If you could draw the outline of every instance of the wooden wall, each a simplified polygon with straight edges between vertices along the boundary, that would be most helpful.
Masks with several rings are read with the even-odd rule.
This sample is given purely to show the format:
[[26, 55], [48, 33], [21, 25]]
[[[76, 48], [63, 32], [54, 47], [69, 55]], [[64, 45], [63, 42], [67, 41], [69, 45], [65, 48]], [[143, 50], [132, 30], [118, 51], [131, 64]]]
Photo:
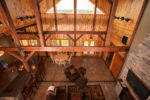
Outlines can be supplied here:
[[118, 19], [114, 19], [113, 27], [112, 32], [111, 42], [115, 45], [120, 46], [125, 45], [122, 43], [121, 42], [123, 36], [127, 36], [128, 38], [127, 46], [129, 42], [133, 32], [135, 25], [137, 21], [137, 19], [139, 15], [144, 0], [118, 0], [118, 3], [116, 12], [115, 16], [119, 17], [123, 17], [131, 19], [131, 21], [127, 22], [124, 20], [119, 19], [118, 21]]

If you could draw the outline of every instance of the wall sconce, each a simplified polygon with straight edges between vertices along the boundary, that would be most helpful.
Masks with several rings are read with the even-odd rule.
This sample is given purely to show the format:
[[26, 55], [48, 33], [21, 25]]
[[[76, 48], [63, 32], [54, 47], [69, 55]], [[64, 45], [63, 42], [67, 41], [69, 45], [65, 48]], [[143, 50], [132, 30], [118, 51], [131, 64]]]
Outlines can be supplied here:
[[17, 18], [20, 19], [22, 21], [25, 19], [22, 17]]
[[26, 19], [30, 18], [28, 17], [30, 16], [25, 16]]
[[114, 19], [118, 19], [119, 21], [119, 19], [124, 20], [127, 22], [131, 20], [131, 19], [123, 17], [119, 17], [115, 16]]
[[126, 18], [122, 17], [119, 19], [123, 20]]
[[125, 21], [127, 22], [131, 20], [132, 19], [126, 18]]
[[5, 52], [4, 51], [0, 51], [0, 56], [4, 55]]

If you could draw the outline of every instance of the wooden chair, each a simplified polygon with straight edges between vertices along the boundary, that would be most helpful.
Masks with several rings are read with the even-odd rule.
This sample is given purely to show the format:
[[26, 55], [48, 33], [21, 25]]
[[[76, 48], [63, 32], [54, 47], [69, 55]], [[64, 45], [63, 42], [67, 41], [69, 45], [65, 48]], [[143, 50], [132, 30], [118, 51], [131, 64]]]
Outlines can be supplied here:
[[60, 65], [64, 65], [65, 68], [66, 62], [64, 59], [60, 59]]
[[54, 65], [55, 62], [53, 58], [53, 56], [54, 55], [50, 54], [50, 57]]
[[30, 100], [33, 100], [32, 95], [32, 94], [36, 94], [35, 93], [32, 88], [31, 86], [27, 86], [29, 87], [24, 87], [24, 88], [22, 92], [22, 93], [24, 100], [28, 100], [27, 99], [29, 96]]
[[55, 59], [55, 63], [59, 66], [60, 66], [60, 60], [59, 59]]
[[71, 63], [72, 55], [73, 54], [71, 54], [68, 59], [67, 62], [70, 64]]
[[29, 81], [29, 85], [32, 87], [36, 87], [34, 88], [38, 89], [37, 82], [37, 81], [36, 77], [31, 76], [31, 79]]

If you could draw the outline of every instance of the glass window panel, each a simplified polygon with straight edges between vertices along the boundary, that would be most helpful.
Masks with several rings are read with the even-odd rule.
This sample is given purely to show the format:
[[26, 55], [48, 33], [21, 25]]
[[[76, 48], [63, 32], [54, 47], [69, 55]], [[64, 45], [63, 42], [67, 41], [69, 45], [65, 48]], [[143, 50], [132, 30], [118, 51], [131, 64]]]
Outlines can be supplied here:
[[[74, 12], [74, 0], [62, 0], [56, 4], [57, 13], [69, 14], [73, 14]], [[48, 10], [47, 13], [54, 13], [54, 9], [52, 8]]]
[[28, 40], [22, 40], [23, 47], [24, 46], [28, 46]]
[[69, 46], [69, 40], [61, 40], [61, 45], [64, 46]]
[[94, 41], [91, 41], [90, 46], [94, 46]]
[[98, 7], [96, 10], [96, 14], [104, 14]]
[[37, 40], [31, 40], [31, 45], [33, 46], [37, 46]]
[[84, 41], [84, 46], [88, 46], [88, 41]]
[[60, 46], [59, 40], [52, 40], [52, 46]]
[[88, 54], [88, 52], [86, 51], [84, 51], [83, 54]]

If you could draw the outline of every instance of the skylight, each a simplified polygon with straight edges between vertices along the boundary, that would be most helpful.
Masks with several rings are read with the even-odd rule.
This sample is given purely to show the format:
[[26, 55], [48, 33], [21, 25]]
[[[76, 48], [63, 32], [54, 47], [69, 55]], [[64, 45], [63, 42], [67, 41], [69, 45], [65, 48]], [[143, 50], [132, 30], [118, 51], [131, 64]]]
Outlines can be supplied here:
[[[77, 0], [77, 14], [94, 14], [94, 11], [95, 5], [94, 5], [88, 0]], [[69, 14], [73, 14], [74, 12], [74, 0], [62, 0], [56, 5], [57, 13]], [[54, 9], [52, 8], [50, 9], [45, 13], [54, 13]], [[100, 14], [104, 14], [101, 10], [97, 8], [97, 12], [95, 13]]]

